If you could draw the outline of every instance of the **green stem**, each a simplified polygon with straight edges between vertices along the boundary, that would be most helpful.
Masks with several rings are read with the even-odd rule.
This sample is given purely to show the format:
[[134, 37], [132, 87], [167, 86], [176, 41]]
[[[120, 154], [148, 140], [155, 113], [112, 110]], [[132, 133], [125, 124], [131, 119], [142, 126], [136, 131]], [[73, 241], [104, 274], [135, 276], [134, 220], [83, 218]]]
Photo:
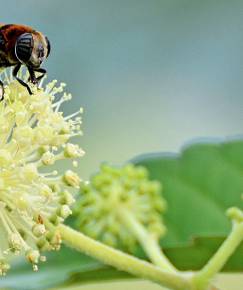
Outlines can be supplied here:
[[234, 222], [232, 230], [230, 234], [223, 243], [214, 255], [204, 267], [202, 270], [195, 274], [194, 278], [193, 279], [193, 284], [197, 287], [194, 289], [205, 289], [205, 288], [213, 277], [223, 268], [229, 258], [235, 251], [238, 246], [239, 246], [243, 239], [243, 223], [238, 223]]
[[177, 272], [177, 269], [175, 268], [164, 254], [161, 249], [159, 245], [158, 241], [153, 235], [149, 233], [145, 227], [140, 223], [137, 220], [134, 215], [130, 211], [125, 208], [120, 208], [118, 212], [118, 215], [121, 223], [123, 223], [136, 238], [139, 242], [147, 255], [154, 264], [162, 268], [172, 272]]
[[66, 245], [76, 249], [104, 263], [114, 267], [121, 271], [125, 271], [133, 275], [147, 279], [158, 283], [162, 285], [171, 289], [178, 290], [188, 290], [192, 289], [191, 286], [190, 277], [177, 273], [172, 273], [155, 266], [151, 264], [112, 248], [90, 238], [81, 233], [76, 231], [69, 227], [64, 225], [60, 225], [59, 228], [62, 238]]

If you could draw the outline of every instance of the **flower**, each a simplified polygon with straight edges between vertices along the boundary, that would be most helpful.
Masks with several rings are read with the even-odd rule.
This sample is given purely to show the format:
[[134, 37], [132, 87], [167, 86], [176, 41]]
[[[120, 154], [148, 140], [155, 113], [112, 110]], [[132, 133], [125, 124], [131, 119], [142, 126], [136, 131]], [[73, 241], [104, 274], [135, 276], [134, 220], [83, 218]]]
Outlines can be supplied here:
[[[80, 127], [81, 123], [81, 109], [69, 116], [64, 116], [59, 107], [66, 101], [71, 100], [71, 95], [63, 92], [65, 84], [57, 85], [57, 81], [53, 81], [40, 88], [32, 87], [33, 94], [29, 95], [26, 89], [5, 72], [5, 81], [6, 85], [4, 101], [0, 102], [0, 230], [1, 234], [0, 253], [0, 274], [4, 275], [10, 267], [9, 262], [12, 254], [25, 255], [27, 259], [33, 266], [34, 271], [38, 269], [37, 265], [39, 260], [44, 261], [45, 257], [41, 255], [42, 251], [60, 249], [61, 238], [56, 226], [71, 214], [70, 206], [74, 200], [67, 188], [74, 187], [79, 187], [80, 181], [78, 175], [71, 170], [62, 173], [53, 168], [58, 160], [67, 159], [77, 159], [85, 154], [78, 145], [70, 143], [69, 139], [82, 134]], [[73, 165], [78, 165], [76, 160]]]
[[104, 164], [101, 167], [99, 172], [91, 178], [90, 182], [82, 183], [80, 194], [76, 204], [74, 213], [77, 215], [77, 227], [82, 231], [88, 235], [112, 246], [124, 247], [131, 251], [137, 240], [128, 228], [124, 222], [125, 210], [132, 214], [136, 221], [145, 227], [154, 237], [157, 240], [164, 234], [165, 230], [163, 223], [161, 214], [165, 211], [166, 203], [161, 194], [161, 187], [160, 182], [148, 180], [148, 170], [141, 166], [135, 166], [132, 164], [128, 164], [121, 168], [117, 168]]

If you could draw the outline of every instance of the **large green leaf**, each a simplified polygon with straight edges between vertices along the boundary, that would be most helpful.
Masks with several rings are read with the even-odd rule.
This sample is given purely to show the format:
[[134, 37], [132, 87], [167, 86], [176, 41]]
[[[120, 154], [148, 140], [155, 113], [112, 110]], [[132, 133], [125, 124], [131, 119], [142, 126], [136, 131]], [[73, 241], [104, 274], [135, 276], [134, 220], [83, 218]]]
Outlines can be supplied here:
[[[197, 269], [201, 268], [219, 246], [230, 229], [230, 223], [225, 214], [226, 209], [232, 206], [242, 207], [243, 203], [241, 196], [243, 192], [243, 140], [233, 140], [231, 141], [211, 144], [209, 143], [193, 144], [184, 148], [180, 154], [167, 154], [161, 153], [144, 155], [135, 159], [134, 163], [145, 166], [150, 171], [150, 178], [159, 180], [163, 186], [163, 195], [168, 203], [168, 210], [164, 217], [168, 230], [166, 237], [160, 242], [165, 249], [166, 253], [178, 268], [186, 270], [191, 269]], [[240, 247], [227, 264], [224, 270], [231, 271], [238, 271], [243, 270], [243, 247]]]
[[150, 173], [151, 178], [161, 181], [163, 188], [163, 194], [168, 203], [168, 210], [164, 218], [168, 228], [168, 233], [163, 242], [164, 246], [180, 245], [187, 242], [192, 238], [196, 236], [223, 236], [227, 234], [230, 228], [230, 223], [225, 214], [226, 209], [232, 206], [242, 207], [243, 203], [241, 196], [243, 192], [243, 141], [238, 140], [225, 143], [209, 144], [195, 144], [187, 147], [179, 154], [156, 154], [143, 156], [135, 160], [135, 163], [146, 166]]
[[[168, 210], [164, 217], [168, 230], [168, 234], [161, 242], [166, 254], [179, 269], [187, 270], [201, 268], [223, 241], [230, 229], [230, 224], [225, 215], [225, 210], [230, 206], [242, 206], [241, 195], [243, 191], [243, 140], [235, 140], [230, 142], [210, 144], [195, 144], [188, 146], [179, 154], [150, 154], [141, 156], [135, 159], [134, 163], [142, 165], [148, 168], [151, 178], [159, 180], [163, 185], [163, 194], [168, 203]], [[106, 266], [74, 251], [65, 248], [60, 252], [51, 254], [47, 262], [42, 265], [40, 271], [36, 273], [32, 273], [29, 266], [20, 261], [6, 277], [0, 280], [0, 287], [25, 290], [44, 289], [57, 285], [65, 285], [86, 283], [95, 280], [118, 279], [132, 277], [127, 274]], [[243, 271], [243, 246], [242, 244], [223, 270], [227, 271]], [[136, 251], [142, 256], [141, 248]]]

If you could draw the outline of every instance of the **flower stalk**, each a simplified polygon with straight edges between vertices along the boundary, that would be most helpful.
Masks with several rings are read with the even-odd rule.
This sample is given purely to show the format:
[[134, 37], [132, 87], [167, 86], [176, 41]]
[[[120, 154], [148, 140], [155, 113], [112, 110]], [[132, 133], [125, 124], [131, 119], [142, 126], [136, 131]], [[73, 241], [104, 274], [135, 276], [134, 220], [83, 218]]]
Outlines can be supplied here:
[[154, 264], [162, 268], [163, 269], [173, 272], [177, 272], [177, 269], [175, 268], [164, 254], [161, 249], [158, 242], [157, 237], [147, 231], [147, 230], [135, 217], [132, 213], [125, 208], [124, 207], [119, 209], [117, 213], [120, 220], [130, 231], [136, 238], [137, 239], [147, 255], [152, 262]]
[[233, 221], [232, 229], [229, 235], [225, 240], [217, 251], [204, 267], [199, 272], [195, 274], [193, 278], [193, 282], [195, 286], [195, 290], [204, 290], [210, 283], [210, 282], [215, 275], [220, 272], [228, 260], [238, 247], [243, 240], [243, 215], [242, 211], [236, 208], [230, 208], [227, 212], [228, 215]]
[[114, 267], [121, 271], [125, 271], [133, 275], [153, 281], [165, 287], [176, 290], [192, 290], [192, 285], [190, 279], [190, 275], [188, 275], [177, 273], [172, 273], [169, 271], [161, 269], [161, 268], [132, 256], [110, 247], [91, 238], [87, 236], [80, 232], [78, 232], [69, 227], [62, 224], [59, 228], [63, 241], [66, 245], [84, 253], [106, 264]]

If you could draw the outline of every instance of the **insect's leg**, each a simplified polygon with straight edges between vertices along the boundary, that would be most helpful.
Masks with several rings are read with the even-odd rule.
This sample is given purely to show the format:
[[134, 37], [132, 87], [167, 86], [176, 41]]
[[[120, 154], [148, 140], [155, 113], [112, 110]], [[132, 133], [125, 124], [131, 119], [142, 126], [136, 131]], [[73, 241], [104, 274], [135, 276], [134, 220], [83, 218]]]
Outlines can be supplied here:
[[[46, 73], [46, 70], [42, 68], [36, 68], [28, 67], [29, 75], [29, 79], [27, 80], [33, 83], [33, 84], [37, 84], [37, 86]], [[37, 77], [36, 78], [35, 72], [37, 72], [41, 73], [41, 75]]]
[[[30, 75], [28, 81], [33, 82], [31, 83], [36, 84], [38, 85], [41, 80], [45, 75], [46, 74], [46, 70], [43, 68], [34, 68], [28, 67], [29, 75]], [[41, 75], [37, 77], [35, 76], [35, 72], [37, 72], [41, 73]]]
[[14, 68], [13, 70], [13, 74], [14, 78], [16, 78], [17, 81], [27, 89], [30, 95], [32, 94], [32, 92], [30, 88], [27, 83], [26, 83], [17, 76], [19, 70], [21, 66], [21, 64], [17, 64]]
[[41, 74], [41, 75], [37, 77], [36, 78], [38, 84], [45, 75], [46, 74], [46, 70], [43, 68], [38, 68], [33, 70], [36, 72], [42, 73]]
[[0, 79], [0, 103], [4, 98], [4, 88], [3, 83]]
[[29, 81], [34, 84], [37, 84], [38, 83], [37, 79], [35, 75], [34, 69], [30, 67], [28, 67], [29, 75]]

